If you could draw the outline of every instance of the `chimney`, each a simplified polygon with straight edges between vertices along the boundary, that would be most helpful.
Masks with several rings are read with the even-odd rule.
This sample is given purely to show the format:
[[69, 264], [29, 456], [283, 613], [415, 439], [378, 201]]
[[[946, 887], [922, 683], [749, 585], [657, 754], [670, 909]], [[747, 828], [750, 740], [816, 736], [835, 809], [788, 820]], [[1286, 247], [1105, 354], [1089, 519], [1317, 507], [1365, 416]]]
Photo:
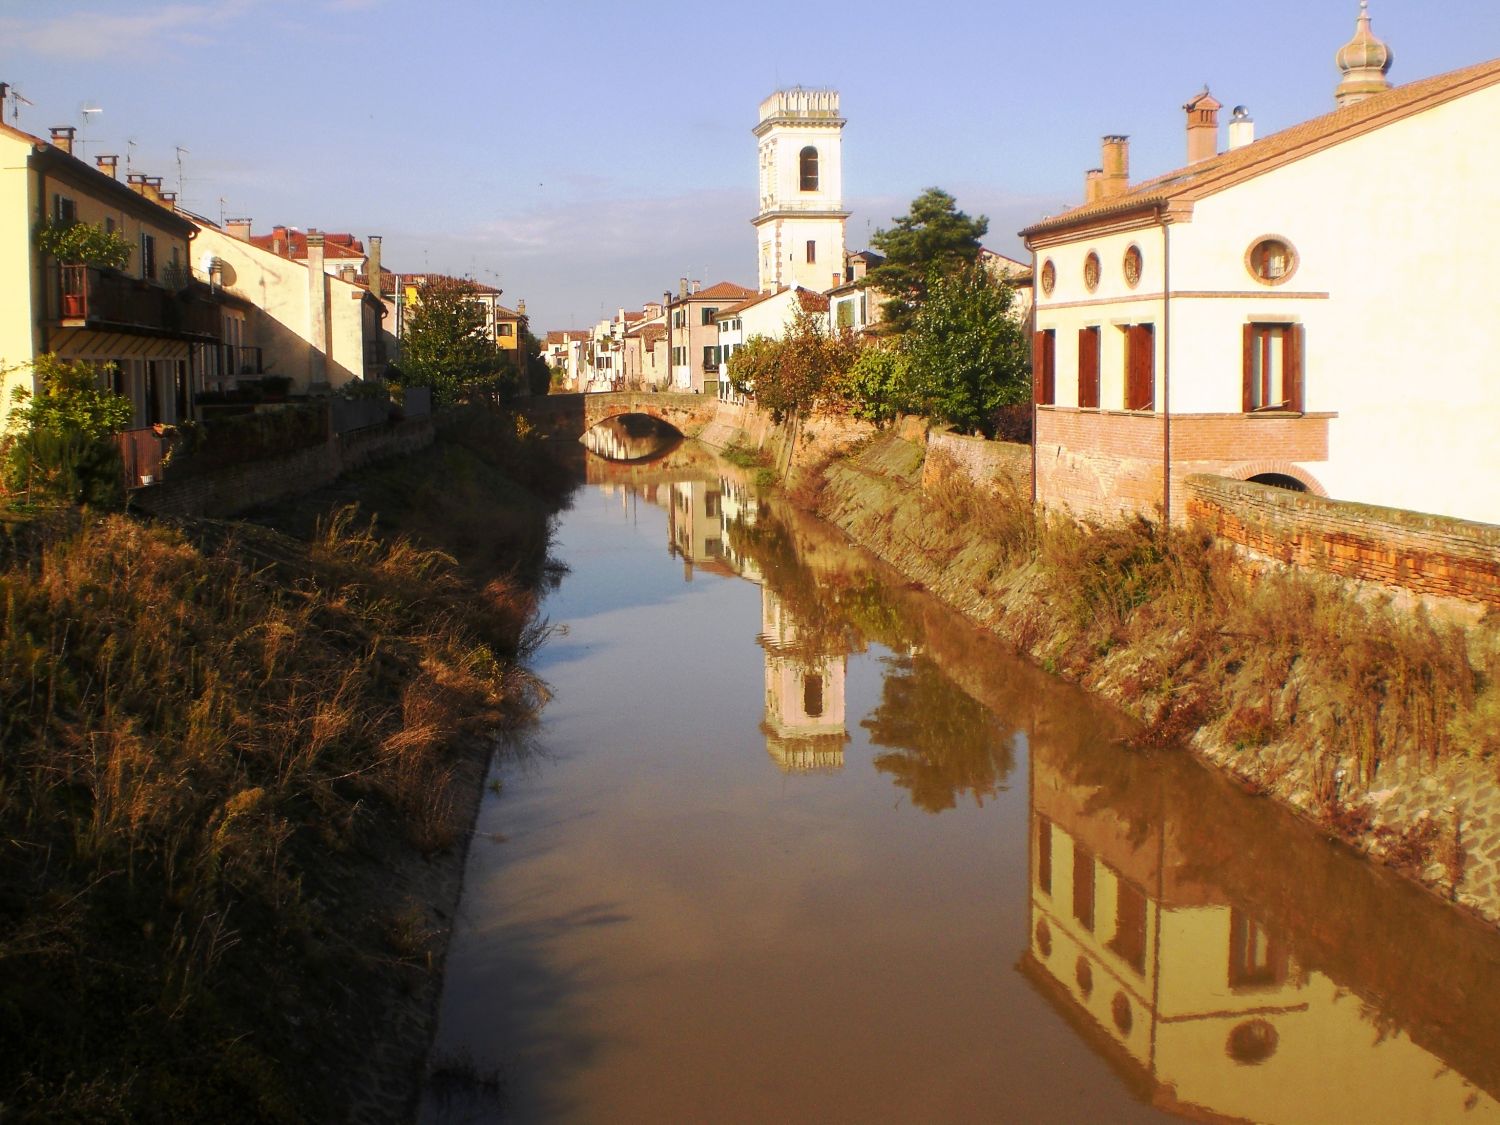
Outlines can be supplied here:
[[520, 299], [517, 304], [517, 314], [521, 317], [526, 317], [526, 303], [524, 299]]
[[356, 268], [352, 265], [341, 265], [339, 268], [339, 275], [341, 280], [352, 283], [354, 282], [357, 272]]
[[226, 232], [232, 237], [245, 241], [249, 241], [251, 237], [252, 220], [246, 216], [238, 218], [231, 218], [226, 220]]
[[307, 259], [309, 350], [309, 386], [316, 387], [327, 383], [327, 360], [329, 349], [327, 297], [327, 283], [324, 271], [324, 238], [320, 232], [309, 230], [306, 235]]
[[1096, 168], [1086, 171], [1085, 180], [1085, 203], [1095, 203], [1102, 197], [1103, 185], [1103, 170]]
[[684, 277], [679, 279], [679, 299], [685, 299], [689, 294], [689, 284], [688, 279]]
[[369, 235], [368, 239], [369, 247], [366, 269], [367, 277], [367, 284], [370, 292], [379, 300], [382, 296], [381, 257], [382, 235]]
[[113, 154], [105, 155], [96, 155], [96, 165], [99, 170], [113, 179], [117, 179], [118, 165], [118, 156]]
[[1106, 135], [1102, 141], [1102, 173], [1100, 191], [1100, 199], [1108, 199], [1123, 194], [1128, 188], [1129, 167], [1128, 162], [1128, 135]]
[[162, 191], [158, 193], [158, 201], [169, 210], [175, 212], [177, 193], [169, 191]]
[[50, 131], [52, 144], [62, 151], [71, 155], [73, 151], [73, 145], [76, 128], [71, 126], [51, 127]]
[[1229, 150], [1233, 151], [1252, 143], [1255, 138], [1254, 122], [1246, 106], [1235, 106], [1232, 112], [1232, 119], [1228, 130]]
[[696, 295], [699, 291], [702, 283], [697, 279], [693, 279], [691, 282], [691, 293]]
[[1223, 106], [1205, 89], [1183, 106], [1187, 116], [1187, 158], [1189, 164], [1195, 164], [1218, 154], [1218, 112]]

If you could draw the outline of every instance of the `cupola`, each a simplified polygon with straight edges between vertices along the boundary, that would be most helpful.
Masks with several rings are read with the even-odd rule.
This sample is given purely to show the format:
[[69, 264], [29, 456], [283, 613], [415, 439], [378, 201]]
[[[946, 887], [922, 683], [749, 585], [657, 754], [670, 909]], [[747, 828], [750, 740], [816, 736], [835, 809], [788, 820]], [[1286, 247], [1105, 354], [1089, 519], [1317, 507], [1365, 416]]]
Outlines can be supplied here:
[[1342, 76], [1336, 91], [1337, 104], [1341, 107], [1353, 104], [1392, 88], [1387, 76], [1393, 62], [1393, 53], [1387, 45], [1375, 36], [1371, 30], [1367, 0], [1361, 0], [1354, 38], [1338, 51], [1336, 60]]

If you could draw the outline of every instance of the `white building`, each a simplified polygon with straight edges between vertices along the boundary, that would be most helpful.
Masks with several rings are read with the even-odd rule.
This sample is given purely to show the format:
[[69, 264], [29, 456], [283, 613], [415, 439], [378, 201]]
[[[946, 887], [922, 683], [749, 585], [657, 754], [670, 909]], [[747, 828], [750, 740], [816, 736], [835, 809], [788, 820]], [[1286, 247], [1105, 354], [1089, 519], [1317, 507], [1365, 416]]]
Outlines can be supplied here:
[[846, 212], [842, 209], [841, 136], [845, 120], [839, 116], [839, 94], [832, 90], [807, 90], [800, 88], [775, 92], [761, 103], [755, 134], [759, 141], [759, 215], [752, 221], [757, 230], [760, 291], [767, 292], [796, 284], [821, 293], [843, 280]]
[[1035, 257], [1036, 479], [1039, 499], [1091, 514], [1164, 507], [1173, 520], [1184, 516], [1180, 484], [1188, 473], [1204, 471], [1314, 491], [1337, 498], [1500, 523], [1500, 446], [1493, 431], [1500, 414], [1500, 330], [1489, 273], [1500, 254], [1500, 158], [1488, 142], [1500, 113], [1500, 59], [1390, 90], [1384, 78], [1391, 54], [1373, 35], [1362, 3], [1355, 39], [1337, 54], [1342, 77], [1335, 110], [1257, 141], [1244, 109], [1237, 110], [1227, 151], [1219, 152], [1217, 104], [1206, 91], [1187, 104], [1187, 166], [1131, 187], [1128, 181], [1128, 138], [1105, 137], [1103, 167], [1086, 175], [1086, 203], [1022, 231]]

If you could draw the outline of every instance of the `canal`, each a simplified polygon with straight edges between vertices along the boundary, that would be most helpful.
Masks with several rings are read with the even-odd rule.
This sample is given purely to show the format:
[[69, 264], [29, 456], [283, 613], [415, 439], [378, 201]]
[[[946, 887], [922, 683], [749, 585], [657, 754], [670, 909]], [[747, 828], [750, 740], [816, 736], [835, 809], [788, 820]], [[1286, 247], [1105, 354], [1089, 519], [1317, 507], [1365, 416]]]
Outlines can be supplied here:
[[450, 948], [424, 1122], [1129, 1122], [1170, 1120], [1398, 1123], [1500, 1121], [1500, 948], [1492, 933], [1179, 754], [1136, 750], [1120, 715], [1025, 663], [811, 519], [757, 495], [749, 476], [686, 444], [661, 461], [615, 465], [590, 456], [587, 483], [560, 522], [557, 553], [570, 569], [544, 607], [556, 631], [537, 663], [556, 694], [529, 740], [499, 758], [479, 816]]

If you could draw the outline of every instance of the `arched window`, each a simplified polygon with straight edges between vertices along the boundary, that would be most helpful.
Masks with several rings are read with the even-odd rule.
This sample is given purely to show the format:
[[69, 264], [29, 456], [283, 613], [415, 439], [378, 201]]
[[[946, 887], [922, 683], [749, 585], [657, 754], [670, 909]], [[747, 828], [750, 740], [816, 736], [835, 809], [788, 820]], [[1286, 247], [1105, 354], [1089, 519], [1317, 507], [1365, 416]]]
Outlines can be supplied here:
[[808, 145], [800, 152], [800, 190], [805, 191], [819, 191], [819, 160], [817, 148]]

